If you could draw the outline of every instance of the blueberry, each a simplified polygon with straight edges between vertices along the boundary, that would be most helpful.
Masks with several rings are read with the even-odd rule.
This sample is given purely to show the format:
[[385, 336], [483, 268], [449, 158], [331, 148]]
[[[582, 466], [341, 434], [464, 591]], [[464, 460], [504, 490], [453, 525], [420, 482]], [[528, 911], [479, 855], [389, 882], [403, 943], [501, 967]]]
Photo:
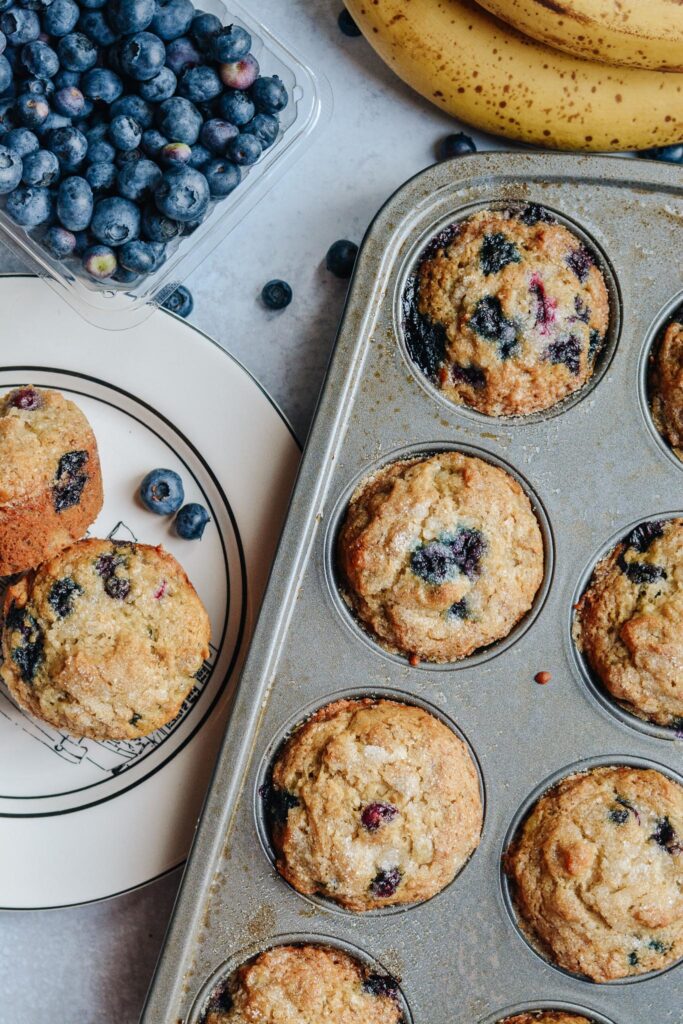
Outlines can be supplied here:
[[122, 151], [117, 151], [114, 162], [118, 169], [123, 169], [127, 164], [136, 162], [142, 159], [144, 156], [143, 150], [139, 147], [135, 149]]
[[111, 25], [117, 31], [122, 34], [130, 35], [144, 30], [150, 25], [155, 13], [155, 0], [110, 0], [107, 4], [107, 15]]
[[238, 135], [238, 130], [235, 125], [228, 121], [217, 118], [212, 118], [204, 123], [200, 133], [200, 140], [203, 146], [214, 154], [220, 155], [224, 154], [228, 143]]
[[258, 78], [251, 90], [251, 95], [256, 107], [259, 112], [274, 114], [279, 112], [287, 106], [289, 98], [286, 88], [278, 76]]
[[76, 244], [74, 252], [76, 256], [81, 257], [87, 248], [94, 244], [95, 240], [94, 238], [88, 230], [81, 230], [74, 233]]
[[[162, 305], [166, 309], [182, 317], [186, 317], [190, 315], [194, 307], [194, 302], [191, 292], [185, 286], [179, 285], [165, 300]], [[201, 506], [187, 506], [193, 508], [201, 508]]]
[[125, 244], [119, 250], [119, 262], [122, 267], [137, 274], [147, 274], [157, 269], [161, 264], [165, 247], [156, 243], [137, 240]]
[[104, 280], [111, 277], [117, 269], [117, 259], [113, 250], [109, 247], [104, 245], [99, 244], [86, 249], [82, 258], [82, 265], [86, 272], [92, 277], [98, 280]]
[[0, 145], [0, 194], [5, 194], [10, 193], [18, 186], [22, 176], [22, 161], [21, 156], [4, 145]]
[[279, 121], [275, 115], [265, 114], [258, 114], [242, 129], [244, 134], [253, 134], [258, 138], [262, 145], [263, 149], [269, 148], [276, 140], [279, 132]]
[[95, 206], [92, 220], [91, 229], [97, 240], [112, 247], [116, 247], [124, 244], [139, 237], [140, 231], [140, 210], [132, 201], [119, 197], [111, 197], [100, 200]]
[[5, 99], [0, 99], [0, 139], [16, 125], [15, 120], [14, 101], [10, 98]]
[[53, 583], [48, 594], [47, 601], [59, 618], [64, 618], [69, 616], [73, 611], [74, 600], [77, 595], [82, 593], [82, 589], [71, 577], [67, 577], [57, 580]]
[[526, 203], [522, 210], [515, 210], [514, 213], [521, 222], [528, 226], [533, 226], [539, 222], [550, 223], [554, 222], [553, 216], [546, 210], [538, 204], [534, 203]]
[[112, 191], [116, 183], [118, 174], [116, 166], [110, 161], [94, 161], [85, 169], [84, 176], [94, 194], [98, 195]]
[[212, 49], [213, 57], [219, 62], [223, 63], [237, 61], [248, 54], [252, 46], [252, 38], [246, 30], [236, 24], [223, 27], [212, 37]]
[[50, 151], [42, 149], [24, 158], [23, 165], [22, 181], [27, 185], [48, 188], [58, 180], [61, 173], [58, 158]]
[[176, 531], [181, 538], [188, 540], [201, 539], [205, 528], [210, 519], [208, 512], [202, 505], [195, 503], [191, 503], [181, 508], [175, 519], [175, 527]]
[[461, 131], [444, 137], [439, 143], [437, 149], [438, 160], [446, 160], [476, 152], [477, 147], [473, 139]]
[[630, 562], [626, 562], [622, 554], [618, 558], [618, 565], [631, 582], [639, 586], [647, 586], [661, 581], [667, 578], [667, 573], [665, 569], [659, 565], [635, 561]]
[[23, 85], [24, 91], [34, 96], [41, 96], [48, 99], [54, 94], [55, 88], [55, 84], [53, 80], [49, 79], [27, 78]]
[[33, 11], [17, 7], [13, 7], [0, 15], [0, 28], [7, 38], [7, 42], [13, 47], [20, 47], [39, 38], [41, 30], [39, 16]]
[[84, 34], [78, 32], [74, 32], [60, 38], [57, 46], [57, 50], [61, 66], [67, 70], [78, 72], [82, 72], [94, 66], [98, 58], [98, 50], [95, 44]]
[[166, 144], [161, 150], [157, 158], [164, 167], [172, 167], [190, 163], [192, 153], [192, 148], [185, 143], [179, 142], [172, 142]]
[[190, 27], [195, 13], [194, 8], [190, 0], [156, 0], [154, 16], [151, 25], [153, 31], [162, 39], [166, 41], [171, 41], [184, 35]]
[[34, 411], [42, 406], [43, 402], [42, 396], [40, 392], [30, 387], [17, 389], [9, 394], [8, 399], [13, 407], [26, 411]]
[[156, 158], [161, 150], [167, 144], [168, 139], [155, 129], [148, 129], [143, 132], [141, 143], [142, 150], [149, 158]]
[[105, 16], [101, 10], [85, 11], [81, 16], [78, 25], [79, 30], [97, 45], [102, 48], [110, 46], [116, 42], [119, 37], [117, 32], [113, 30], [107, 21]]
[[683, 142], [666, 146], [656, 147], [641, 151], [638, 155], [642, 157], [661, 161], [677, 163], [683, 163]]
[[50, 132], [56, 129], [71, 126], [71, 119], [52, 111], [51, 110], [46, 119], [38, 126], [34, 129], [40, 138], [47, 138]]
[[248, 89], [257, 82], [260, 70], [258, 62], [251, 54], [247, 55], [239, 60], [228, 63], [223, 63], [218, 66], [218, 75], [225, 86], [238, 90], [244, 90]]
[[480, 264], [483, 274], [487, 276], [497, 273], [510, 264], [521, 262], [521, 256], [514, 242], [501, 232], [497, 232], [483, 237], [480, 253]]
[[[5, 627], [10, 634], [11, 640], [11, 656], [18, 668], [23, 681], [28, 684], [32, 683], [38, 668], [44, 659], [44, 633], [32, 615], [25, 609], [18, 608], [13, 601], [5, 620]], [[14, 634], [19, 634], [16, 645], [14, 641]]]
[[35, 95], [27, 92], [17, 98], [15, 109], [17, 120], [23, 125], [30, 128], [37, 128], [44, 122], [50, 112], [49, 104], [44, 96], [40, 95]]
[[164, 44], [158, 36], [149, 32], [141, 32], [126, 39], [120, 50], [120, 62], [122, 70], [133, 79], [140, 81], [144, 81], [154, 78], [164, 66], [166, 58], [166, 52]]
[[590, 270], [594, 263], [592, 255], [585, 247], [581, 246], [579, 248], [570, 251], [565, 257], [565, 261], [581, 283], [585, 283], [589, 275]]
[[205, 173], [205, 169], [207, 165], [212, 159], [212, 154], [203, 146], [197, 143], [191, 147], [190, 152], [189, 166], [190, 166]]
[[485, 373], [480, 367], [471, 364], [466, 366], [458, 364], [452, 364], [451, 375], [456, 382], [464, 383], [474, 388], [480, 389], [485, 387], [487, 382]]
[[184, 500], [184, 491], [181, 478], [176, 472], [166, 469], [154, 469], [147, 474], [142, 481], [139, 491], [140, 498], [147, 509], [159, 515], [171, 515], [180, 509]]
[[226, 147], [226, 155], [236, 164], [240, 166], [250, 166], [257, 162], [263, 152], [263, 148], [259, 140], [256, 135], [245, 133], [241, 133], [231, 140]]
[[160, 103], [167, 99], [171, 98], [175, 93], [177, 85], [177, 78], [173, 71], [168, 67], [162, 67], [158, 74], [151, 78], [140, 83], [139, 88], [140, 96], [150, 103]]
[[46, 11], [54, 0], [19, 0], [20, 6], [42, 13]]
[[110, 598], [118, 600], [125, 600], [130, 591], [130, 581], [124, 578], [114, 575], [105, 578], [104, 587], [105, 592]]
[[180, 75], [185, 68], [197, 66], [203, 62], [201, 55], [194, 45], [191, 39], [187, 37], [181, 37], [181, 38], [171, 41], [166, 48], [166, 64], [176, 75]]
[[140, 144], [142, 137], [142, 129], [139, 123], [132, 117], [126, 114], [120, 114], [114, 117], [109, 126], [109, 139], [116, 149], [123, 151], [135, 150]]
[[275, 279], [268, 282], [263, 288], [261, 294], [262, 301], [267, 308], [273, 310], [281, 310], [287, 307], [292, 301], [292, 290], [289, 284], [282, 280]]
[[204, 65], [200, 65], [194, 68], [189, 68], [182, 72], [178, 85], [178, 93], [196, 103], [208, 102], [219, 96], [223, 90], [221, 81], [214, 69]]
[[255, 114], [254, 104], [245, 92], [238, 90], [232, 90], [224, 93], [219, 99], [217, 105], [217, 111], [221, 118], [239, 127], [251, 122]]
[[38, 151], [40, 145], [37, 136], [26, 127], [22, 127], [13, 129], [4, 136], [3, 144], [22, 159]]
[[184, 142], [191, 145], [198, 141], [199, 135], [202, 125], [202, 116], [192, 102], [185, 98], [175, 96], [161, 103], [159, 107], [159, 130], [171, 140]]
[[157, 164], [145, 158], [143, 158], [127, 165], [118, 172], [117, 184], [119, 194], [125, 198], [134, 202], [139, 202], [151, 196], [162, 177], [162, 173]]
[[104, 138], [92, 142], [87, 134], [88, 144], [87, 159], [89, 163], [103, 162], [112, 163], [116, 155], [116, 151], [112, 145]]
[[398, 982], [392, 977], [388, 975], [382, 975], [375, 973], [371, 973], [365, 979], [363, 983], [364, 990], [377, 997], [386, 997], [396, 999], [398, 992]]
[[470, 617], [470, 610], [465, 597], [459, 601], [453, 603], [448, 610], [448, 617], [452, 619], [464, 621]]
[[222, 27], [220, 19], [214, 14], [200, 12], [196, 12], [192, 20], [190, 27], [190, 35], [203, 52], [213, 52], [213, 41], [215, 36], [221, 31]]
[[326, 255], [326, 268], [335, 276], [341, 279], [348, 279], [352, 274], [358, 252], [358, 246], [353, 242], [346, 240], [338, 240], [331, 246]]
[[665, 816], [664, 818], [658, 820], [654, 833], [650, 836], [650, 840], [654, 841], [668, 853], [672, 855], [683, 852], [683, 846], [680, 841], [675, 829], [669, 818]]
[[53, 214], [53, 203], [48, 189], [31, 186], [19, 186], [9, 194], [6, 207], [6, 211], [10, 218], [23, 227], [35, 227], [50, 220]]
[[70, 171], [76, 170], [84, 160], [87, 152], [88, 144], [85, 135], [77, 129], [70, 126], [49, 131], [46, 147], [56, 155], [63, 170]]
[[481, 561], [486, 549], [486, 543], [480, 531], [473, 528], [461, 528], [453, 535], [445, 535], [439, 540], [433, 540], [413, 551], [410, 561], [411, 570], [420, 578], [432, 585], [440, 585], [455, 578], [460, 571], [472, 581], [481, 573]]
[[62, 227], [54, 226], [47, 230], [42, 240], [42, 244], [53, 257], [59, 260], [64, 259], [70, 256], [74, 253], [76, 246], [76, 239], [73, 233]]
[[0, 92], [4, 92], [11, 86], [13, 79], [13, 73], [10, 63], [4, 55], [0, 55]]
[[139, 276], [137, 273], [128, 270], [119, 265], [112, 278], [114, 281], [125, 284], [131, 284], [137, 281]]
[[116, 73], [108, 69], [102, 68], [93, 68], [84, 75], [82, 81], [83, 93], [93, 101], [101, 101], [109, 106], [118, 99], [123, 92], [123, 83]]
[[3, 32], [0, 31], [0, 54], [4, 54], [7, 45], [7, 41], [6, 37]]
[[580, 371], [582, 346], [581, 340], [576, 335], [570, 334], [568, 335], [563, 335], [549, 345], [546, 351], [546, 357], [554, 364], [564, 364], [572, 374], [578, 375]]
[[628, 548], [632, 548], [640, 553], [646, 552], [651, 546], [654, 541], [664, 535], [664, 521], [649, 521], [638, 525], [624, 538], [624, 543]]
[[612, 807], [608, 812], [608, 818], [613, 824], [620, 825], [625, 824], [629, 817], [629, 813], [628, 809], [621, 807]]
[[21, 53], [21, 62], [31, 76], [42, 79], [51, 79], [59, 69], [60, 64], [58, 55], [50, 46], [40, 40], [36, 40], [25, 45]]
[[346, 8], [343, 8], [338, 17], [338, 26], [344, 35], [351, 37], [359, 37], [362, 33]]
[[79, 88], [75, 86], [66, 86], [57, 90], [52, 100], [52, 104], [57, 113], [70, 118], [76, 118], [80, 116], [85, 106], [85, 97]]
[[133, 118], [140, 126], [144, 130], [150, 129], [153, 123], [154, 117], [153, 111], [148, 102], [139, 96], [132, 94], [127, 94], [115, 101], [111, 106], [111, 116], [112, 118], [122, 115], [127, 115]]
[[504, 360], [509, 359], [518, 347], [517, 330], [515, 324], [504, 316], [499, 298], [495, 296], [485, 296], [477, 302], [474, 312], [470, 318], [469, 323], [470, 328], [487, 340], [497, 342], [500, 358]]
[[89, 226], [93, 213], [93, 197], [92, 190], [89, 184], [82, 176], [66, 177], [60, 184], [57, 196], [57, 215], [62, 226], [73, 232], [85, 230]]
[[602, 334], [597, 330], [592, 328], [589, 332], [589, 339], [588, 356], [589, 360], [594, 361], [598, 352], [602, 345], [604, 339]]
[[142, 236], [147, 240], [159, 243], [167, 243], [181, 233], [182, 225], [176, 220], [163, 216], [153, 205], [148, 205], [143, 209], [142, 218]]
[[402, 875], [399, 867], [379, 871], [373, 880], [370, 887], [371, 891], [376, 897], [385, 898], [392, 897], [399, 887]]
[[52, 491], [52, 500], [55, 511], [59, 513], [80, 503], [81, 496], [88, 479], [88, 475], [85, 468], [89, 458], [87, 451], [77, 450], [65, 453], [60, 459]]
[[361, 814], [361, 824], [368, 832], [375, 832], [384, 824], [390, 822], [397, 816], [398, 812], [397, 808], [390, 804], [379, 802], [375, 802], [370, 804], [366, 805]]
[[107, 4], [108, 0], [79, 0], [80, 7], [86, 10], [94, 10], [103, 8]]

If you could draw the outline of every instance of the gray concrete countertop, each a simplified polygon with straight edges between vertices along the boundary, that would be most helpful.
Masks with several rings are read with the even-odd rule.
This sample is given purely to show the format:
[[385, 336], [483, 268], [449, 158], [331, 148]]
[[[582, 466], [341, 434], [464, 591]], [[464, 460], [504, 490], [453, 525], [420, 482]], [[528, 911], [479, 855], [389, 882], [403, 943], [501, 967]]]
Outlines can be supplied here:
[[[441, 136], [461, 127], [416, 96], [382, 65], [362, 38], [346, 39], [335, 24], [343, 0], [242, 0], [275, 33], [292, 42], [313, 67], [328, 76], [334, 96], [334, 111], [325, 132], [275, 189], [187, 282], [194, 294], [195, 308], [191, 321], [237, 356], [275, 398], [303, 442], [312, 416], [344, 300], [346, 284], [333, 278], [324, 268], [324, 256], [330, 244], [340, 237], [359, 241], [378, 207], [403, 181], [434, 161], [434, 145]], [[99, 904], [51, 911], [0, 913], [0, 1024], [134, 1024], [138, 1019], [182, 872], [175, 872], [137, 891]], [[258, 300], [263, 283], [275, 276], [289, 280], [294, 290], [293, 304], [283, 313], [267, 313]], [[6, 250], [0, 248], [0, 273], [26, 269]], [[472, 133], [480, 149], [513, 148], [500, 141]], [[0, 358], [7, 359], [12, 339], [0, 338]]]

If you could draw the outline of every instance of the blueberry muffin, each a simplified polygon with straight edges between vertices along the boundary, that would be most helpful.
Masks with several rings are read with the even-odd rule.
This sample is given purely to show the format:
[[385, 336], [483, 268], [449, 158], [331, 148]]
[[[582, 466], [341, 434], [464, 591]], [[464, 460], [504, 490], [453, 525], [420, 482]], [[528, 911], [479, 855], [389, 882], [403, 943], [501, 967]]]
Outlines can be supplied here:
[[194, 676], [209, 653], [209, 619], [190, 581], [174, 558], [160, 547], [88, 539], [72, 545], [9, 588], [5, 596], [2, 650], [4, 661], [0, 672], [18, 705], [52, 725], [75, 735], [103, 739], [130, 739], [145, 736], [174, 718], [194, 683]]
[[294, 733], [276, 759], [267, 797], [278, 870], [297, 890], [305, 894], [320, 894], [355, 912], [427, 900], [445, 887], [459, 872], [478, 845], [482, 826], [482, 805], [477, 771], [466, 745], [446, 725], [423, 709], [387, 699], [341, 700], [322, 708]]
[[404, 300], [404, 326], [409, 354], [447, 398], [490, 416], [517, 416], [548, 409], [582, 387], [591, 377], [609, 322], [609, 298], [603, 274], [582, 242], [565, 227], [557, 223], [537, 205], [517, 210], [484, 210], [440, 234], [423, 255], [418, 270], [409, 283]]
[[508, 473], [477, 458], [450, 451], [428, 457], [392, 462], [363, 482], [352, 497], [338, 540], [338, 560], [343, 596], [363, 623], [388, 650], [435, 662], [453, 662], [505, 636], [530, 608], [544, 575], [543, 537], [526, 493]]
[[0, 576], [11, 575], [35, 566], [83, 536], [100, 511], [103, 499], [102, 482], [96, 441], [89, 423], [77, 406], [57, 392], [27, 386], [10, 392], [0, 399]]
[[679, 458], [683, 459], [683, 323], [675, 320], [666, 328], [661, 342], [653, 354], [650, 367], [650, 387], [653, 416], [657, 428]]
[[340, 950], [313, 945], [283, 945], [266, 950], [241, 967], [211, 996], [201, 1024], [345, 1024], [401, 1024], [403, 1017], [397, 997], [398, 986], [390, 976], [373, 973], [355, 959]]
[[507, 853], [506, 866], [521, 923], [531, 938], [556, 965], [601, 983], [668, 967], [683, 956], [683, 787], [656, 770], [609, 765], [566, 778], [539, 799]]
[[633, 714], [661, 725], [679, 727], [683, 726], [683, 518], [657, 522], [646, 522], [637, 527], [598, 564], [587, 589], [577, 606], [574, 632], [577, 643], [595, 674], [607, 690]]
[[579, 1016], [559, 1010], [544, 1010], [539, 1011], [529, 1011], [506, 1018], [498, 1023], [500, 1024], [592, 1024], [589, 1020], [583, 1016]]

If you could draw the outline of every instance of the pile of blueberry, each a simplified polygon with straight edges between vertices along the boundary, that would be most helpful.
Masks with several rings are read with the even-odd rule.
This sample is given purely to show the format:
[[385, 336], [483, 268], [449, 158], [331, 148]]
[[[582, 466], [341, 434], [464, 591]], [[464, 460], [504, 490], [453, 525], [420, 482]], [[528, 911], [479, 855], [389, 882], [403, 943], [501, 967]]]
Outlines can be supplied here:
[[280, 128], [278, 116], [288, 103], [288, 92], [279, 77], [261, 77], [248, 31], [237, 25], [223, 26], [217, 16], [196, 10], [190, 0], [0, 0], [0, 189], [7, 215], [21, 227], [31, 230], [54, 259], [78, 258], [89, 276], [128, 284], [162, 266], [169, 241], [191, 233], [205, 218], [212, 202], [228, 196], [240, 183], [243, 173], [276, 141]]

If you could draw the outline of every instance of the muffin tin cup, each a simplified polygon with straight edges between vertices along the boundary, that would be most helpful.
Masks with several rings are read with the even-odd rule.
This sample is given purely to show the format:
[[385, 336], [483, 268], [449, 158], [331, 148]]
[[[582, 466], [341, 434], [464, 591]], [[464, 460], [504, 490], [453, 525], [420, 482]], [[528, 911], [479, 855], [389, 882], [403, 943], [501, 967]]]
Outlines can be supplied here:
[[671, 446], [660, 431], [655, 421], [652, 408], [652, 398], [650, 382], [651, 364], [651, 359], [661, 341], [663, 333], [668, 325], [677, 314], [683, 316], [683, 293], [680, 293], [667, 303], [655, 319], [648, 333], [643, 347], [638, 370], [638, 390], [643, 416], [655, 442], [659, 448], [665, 455], [679, 470], [683, 470], [683, 460], [676, 455]]
[[603, 1014], [574, 1003], [543, 1000], [537, 1000], [529, 1002], [521, 1003], [499, 1010], [478, 1024], [500, 1024], [508, 1018], [523, 1013], [530, 1013], [548, 1011], [562, 1011], [566, 1013], [584, 1017], [593, 1024], [617, 1024], [617, 1022], [607, 1018]]
[[444, 724], [464, 743], [476, 769], [482, 805], [483, 822], [480, 843], [486, 828], [486, 790], [481, 764], [471, 744], [460, 728], [441, 710], [427, 701], [400, 690], [388, 688], [371, 688], [354, 687], [339, 691], [302, 709], [287, 722], [270, 742], [262, 759], [254, 789], [253, 803], [255, 824], [263, 851], [282, 884], [287, 886], [303, 900], [326, 911], [356, 918], [377, 917], [401, 914], [421, 907], [445, 895], [459, 880], [477, 854], [476, 848], [451, 881], [441, 890], [426, 900], [363, 911], [354, 911], [343, 907], [330, 898], [321, 895], [301, 893], [277, 872], [276, 855], [268, 825], [264, 794], [273, 765], [284, 744], [311, 716], [329, 704], [343, 700], [383, 699], [421, 708]]
[[664, 726], [640, 717], [619, 701], [602, 683], [591, 667], [586, 656], [579, 648], [573, 635], [576, 618], [575, 608], [588, 588], [597, 565], [605, 557], [637, 526], [643, 522], [665, 520], [683, 517], [683, 511], [667, 511], [640, 518], [623, 527], [609, 538], [591, 559], [581, 574], [568, 613], [568, 647], [575, 672], [592, 699], [603, 709], [627, 726], [655, 738], [667, 740], [680, 740], [683, 736], [681, 731], [672, 726]]
[[507, 830], [500, 853], [500, 885], [502, 898], [509, 919], [517, 935], [537, 957], [559, 974], [587, 985], [613, 988], [645, 982], [665, 975], [679, 967], [683, 961], [683, 957], [663, 969], [603, 982], [596, 982], [590, 978], [562, 967], [547, 954], [525, 928], [516, 909], [513, 884], [505, 872], [504, 857], [528, 817], [541, 797], [552, 789], [564, 779], [577, 774], [586, 774], [596, 768], [614, 766], [625, 766], [642, 769], [654, 769], [683, 787], [683, 776], [661, 763], [629, 755], [615, 754], [592, 757], [567, 765], [539, 784], [526, 798], [518, 809]]
[[[683, 219], [683, 186], [677, 166], [607, 157], [525, 153], [479, 154], [432, 166], [404, 185], [378, 214], [359, 254], [342, 324], [230, 722], [142, 1024], [186, 1019], [207, 979], [238, 951], [305, 928], [363, 949], [402, 981], [415, 1024], [497, 1024], [505, 1006], [589, 1005], [597, 1024], [681, 1024], [683, 969], [671, 969], [639, 983], [594, 985], [552, 967], [522, 939], [503, 895], [500, 857], [511, 822], [530, 797], [558, 777], [621, 749], [638, 762], [681, 774], [681, 746], [600, 704], [580, 675], [569, 631], [573, 599], [606, 538], [623, 536], [629, 523], [683, 504], [683, 476], [654, 442], [643, 416], [638, 384], [642, 353], [655, 321], [681, 294], [680, 266], [668, 256], [679, 249]], [[342, 695], [378, 694], [427, 706], [468, 738], [486, 784], [486, 817], [480, 844], [464, 870], [436, 897], [401, 911], [353, 913], [301, 896], [276, 873], [255, 798], [276, 744], [311, 711]], [[423, 244], [442, 227], [485, 205], [537, 202], [583, 232], [608, 262], [621, 313], [601, 379], [549, 415], [507, 421], [480, 416], [433, 395], [406, 360], [397, 315], [397, 298]], [[494, 463], [516, 476], [536, 507], [547, 547], [546, 577], [535, 607], [506, 639], [461, 662], [440, 666], [425, 662], [416, 666], [385, 651], [363, 631], [338, 592], [333, 543], [352, 490], [365, 476], [393, 459], [453, 448]], [[547, 686], [533, 681], [543, 671], [553, 677]]]

